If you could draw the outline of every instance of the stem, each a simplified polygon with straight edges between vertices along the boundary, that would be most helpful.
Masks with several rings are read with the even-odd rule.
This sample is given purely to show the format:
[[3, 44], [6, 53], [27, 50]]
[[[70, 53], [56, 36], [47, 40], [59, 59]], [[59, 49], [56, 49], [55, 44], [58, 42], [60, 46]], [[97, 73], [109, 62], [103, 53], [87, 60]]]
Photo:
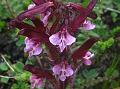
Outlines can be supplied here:
[[48, 81], [46, 79], [45, 84], [45, 85], [44, 89], [48, 89]]
[[14, 79], [14, 77], [4, 76], [0, 75], [1, 78], [10, 78]]
[[74, 89], [74, 83], [78, 72], [80, 68], [81, 64], [79, 64], [76, 69], [73, 76], [72, 77], [70, 83], [70, 89]]
[[5, 58], [4, 55], [1, 54], [2, 59], [3, 59], [10, 69], [14, 72], [16, 71], [10, 66], [10, 65]]
[[41, 62], [41, 58], [40, 60], [39, 56], [36, 56], [37, 61], [40, 67], [43, 68], [43, 66]]
[[115, 12], [120, 14], [120, 11], [118, 10], [117, 10], [110, 8], [104, 8], [107, 10]]

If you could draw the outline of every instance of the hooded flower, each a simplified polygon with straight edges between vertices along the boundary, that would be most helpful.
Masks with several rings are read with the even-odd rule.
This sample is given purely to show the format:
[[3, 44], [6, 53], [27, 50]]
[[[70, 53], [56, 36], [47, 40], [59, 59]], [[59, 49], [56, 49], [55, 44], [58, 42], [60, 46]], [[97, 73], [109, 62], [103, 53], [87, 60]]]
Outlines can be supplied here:
[[89, 51], [88, 51], [83, 58], [83, 63], [86, 65], [91, 65], [92, 63], [90, 59], [91, 58], [95, 55], [93, 54]]
[[24, 51], [29, 53], [29, 57], [31, 57], [33, 55], [39, 55], [42, 51], [41, 45], [40, 42], [37, 42], [33, 40], [28, 38], [27, 36], [25, 39], [26, 48], [25, 46]]
[[61, 81], [65, 81], [66, 77], [72, 76], [74, 72], [71, 67], [72, 66], [68, 65], [69, 64], [65, 62], [61, 62], [60, 64], [55, 65], [52, 69], [52, 70], [54, 74], [54, 75], [58, 75], [58, 76]]
[[89, 21], [85, 20], [82, 27], [83, 27], [84, 30], [91, 30], [95, 28], [95, 25], [93, 24]]
[[62, 28], [64, 29], [60, 31], [55, 34], [53, 34], [53, 35], [49, 37], [50, 42], [54, 45], [58, 45], [60, 49], [61, 52], [65, 51], [63, 50], [68, 46], [66, 45], [70, 45], [76, 41], [76, 38], [70, 35], [67, 30], [66, 28]]
[[41, 78], [37, 78], [37, 76], [33, 75], [30, 77], [31, 89], [34, 89], [35, 87], [39, 88], [42, 87], [43, 81]]
[[[50, 16], [51, 12], [47, 11], [43, 13], [41, 13], [41, 20], [44, 24], [45, 27], [48, 23], [48, 17]], [[33, 4], [31, 4], [28, 6], [28, 10], [34, 8], [36, 6], [33, 2]]]

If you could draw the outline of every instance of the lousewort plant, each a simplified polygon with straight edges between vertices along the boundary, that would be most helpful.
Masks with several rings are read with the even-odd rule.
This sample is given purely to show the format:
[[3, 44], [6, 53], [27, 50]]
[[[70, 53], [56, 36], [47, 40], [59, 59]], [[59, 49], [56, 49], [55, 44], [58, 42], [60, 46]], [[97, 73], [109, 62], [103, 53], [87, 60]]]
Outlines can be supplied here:
[[[91, 30], [95, 28], [95, 25], [86, 18], [90, 18], [95, 19], [96, 15], [92, 10], [96, 4], [97, 0], [90, 0], [90, 1], [87, 7], [85, 8], [78, 4], [70, 2], [66, 4], [63, 4], [62, 2], [55, 0], [33, 0], [33, 3], [28, 6], [28, 9], [23, 12], [19, 15], [13, 20], [8, 24], [11, 25], [9, 26], [20, 29], [19, 34], [25, 36], [25, 45], [24, 51], [28, 53], [29, 57], [36, 56], [43, 56], [42, 54], [46, 53], [47, 64], [50, 65], [45, 68], [44, 66], [40, 67], [33, 65], [25, 65], [24, 69], [32, 73], [32, 75], [30, 78], [31, 88], [34, 89], [35, 87], [39, 88], [43, 86], [43, 81], [47, 81], [48, 84], [45, 84], [45, 87], [47, 87], [50, 89], [64, 89], [69, 85], [71, 89], [74, 89], [74, 81], [80, 66], [83, 64], [87, 66], [92, 64], [91, 58], [95, 55], [88, 50], [92, 47], [92, 45], [98, 41], [98, 38], [94, 37], [92, 37], [88, 39], [77, 49], [73, 51], [73, 47], [76, 41], [76, 34], [78, 31], [80, 27], [87, 31], [87, 30]], [[32, 24], [25, 23], [25, 20], [28, 20], [32, 21]], [[45, 45], [44, 49], [41, 45]]]

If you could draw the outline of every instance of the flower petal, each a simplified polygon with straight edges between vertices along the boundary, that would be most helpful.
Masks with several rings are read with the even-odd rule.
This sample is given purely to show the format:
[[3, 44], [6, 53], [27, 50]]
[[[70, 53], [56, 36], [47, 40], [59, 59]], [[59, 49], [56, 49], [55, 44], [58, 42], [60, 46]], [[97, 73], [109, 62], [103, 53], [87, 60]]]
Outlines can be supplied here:
[[85, 55], [86, 56], [90, 56], [92, 54], [89, 50]]
[[37, 87], [39, 88], [42, 87], [42, 79], [41, 78], [37, 78], [37, 76], [33, 75], [31, 76], [30, 77], [31, 89], [35, 89], [33, 88]]
[[72, 75], [73, 75], [74, 71], [72, 70], [70, 66], [68, 66], [66, 70], [66, 74], [64, 74], [68, 77]]
[[43, 17], [42, 21], [44, 24], [45, 27], [48, 23], [48, 17], [49, 17], [51, 13], [50, 12], [46, 12], [48, 13]]
[[59, 65], [55, 65], [52, 69], [52, 70], [55, 75], [59, 75], [61, 70], [61, 66]]
[[65, 81], [66, 77], [65, 75], [60, 75], [59, 78], [61, 81]]
[[91, 60], [83, 59], [83, 63], [86, 65], [91, 65], [92, 63], [92, 61]]
[[83, 24], [83, 29], [86, 30], [91, 30], [95, 28], [95, 25], [93, 24], [89, 21], [85, 21]]
[[33, 52], [34, 50], [33, 55], [38, 55], [42, 52], [42, 48], [38, 43], [37, 47], [33, 48]]
[[66, 40], [65, 38], [66, 45], [70, 45], [76, 41], [76, 38], [72, 36], [67, 32], [66, 33]]
[[64, 50], [67, 46], [64, 40], [61, 40], [61, 43], [59, 44], [60, 52], [63, 52]]
[[30, 76], [30, 82], [34, 82], [37, 77], [35, 75], [31, 75], [33, 76]]
[[59, 32], [55, 34], [54, 34], [49, 37], [49, 41], [54, 45], [59, 45], [61, 41], [60, 37], [59, 36], [60, 33]]
[[41, 88], [43, 84], [43, 83], [42, 79], [37, 79], [37, 83], [36, 87]]

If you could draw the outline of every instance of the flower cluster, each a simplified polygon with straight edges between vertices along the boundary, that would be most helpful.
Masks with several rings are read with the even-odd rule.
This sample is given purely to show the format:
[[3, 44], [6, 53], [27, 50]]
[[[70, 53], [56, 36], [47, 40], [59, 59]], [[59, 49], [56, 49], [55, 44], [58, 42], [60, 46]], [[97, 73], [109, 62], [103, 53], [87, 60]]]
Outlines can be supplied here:
[[[74, 75], [74, 70], [78, 67], [74, 66], [80, 61], [76, 61], [81, 59], [81, 62], [86, 65], [91, 65], [92, 61], [90, 59], [95, 55], [88, 51], [92, 46], [94, 43], [98, 41], [98, 38], [92, 37], [90, 38], [77, 49], [75, 51], [71, 52], [69, 51], [71, 50], [73, 45], [76, 41], [76, 36], [75, 34], [78, 30], [78, 28], [81, 28], [87, 31], [95, 28], [95, 25], [91, 23], [92, 22], [87, 19], [88, 17], [94, 19], [95, 19], [96, 14], [92, 12], [92, 8], [93, 9], [97, 1], [98, 0], [91, 0], [89, 4], [85, 9], [81, 5], [74, 3], [71, 2], [67, 4], [64, 4], [56, 0], [33, 0], [33, 3], [28, 6], [28, 9], [19, 15], [13, 20], [10, 22], [10, 26], [15, 27], [20, 29], [20, 30], [19, 34], [25, 36], [25, 42], [26, 48], [25, 46], [24, 51], [28, 53], [30, 57], [34, 56], [38, 55], [37, 56], [43, 52], [44, 54], [44, 49], [42, 48], [42, 44], [44, 44], [47, 49], [48, 57], [48, 59], [51, 63], [52, 68], [48, 68], [52, 70], [48, 71], [41, 69], [39, 70], [32, 66], [25, 66], [25, 69], [33, 74], [30, 78], [30, 81], [33, 89], [36, 87], [41, 87], [43, 78], [47, 78], [55, 87], [55, 81], [56, 83], [58, 79], [61, 81], [67, 81], [68, 78], [69, 80], [71, 76]], [[28, 24], [23, 21], [26, 19], [28, 19], [32, 21], [33, 25]], [[56, 89], [61, 89], [61, 86], [58, 86], [60, 87]], [[57, 85], [61, 85], [61, 83], [60, 84]]]

